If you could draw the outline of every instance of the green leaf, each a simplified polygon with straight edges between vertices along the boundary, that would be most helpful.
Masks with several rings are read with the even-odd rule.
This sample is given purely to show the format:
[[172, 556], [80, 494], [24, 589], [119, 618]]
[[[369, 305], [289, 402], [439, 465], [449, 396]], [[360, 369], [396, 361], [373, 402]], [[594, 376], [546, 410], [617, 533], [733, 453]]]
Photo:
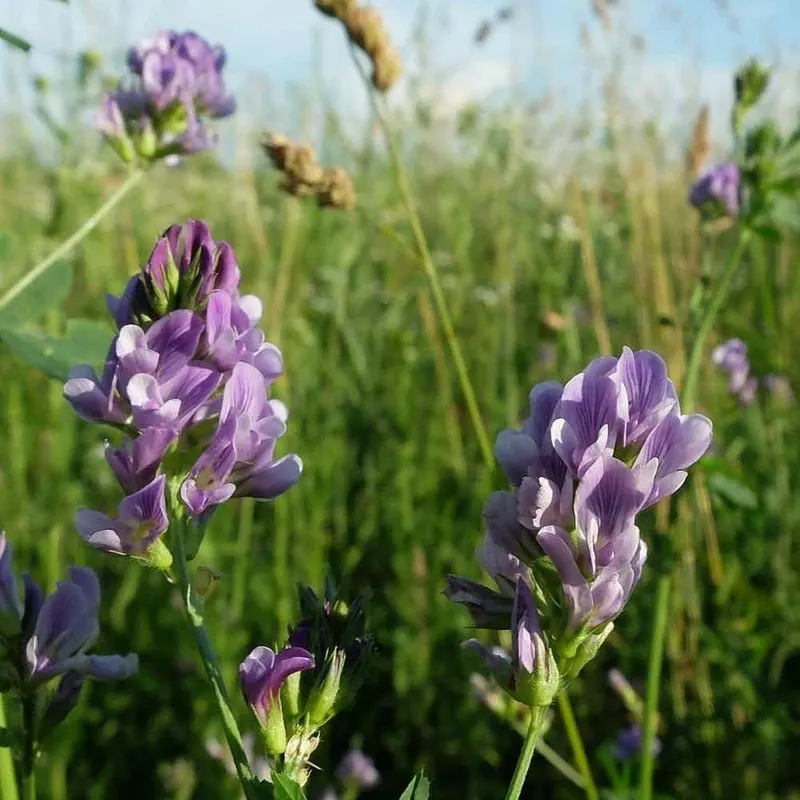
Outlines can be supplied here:
[[273, 782], [275, 800], [306, 800], [306, 796], [299, 784], [285, 776], [273, 774], [272, 778]]
[[11, 236], [5, 232], [4, 234], [0, 234], [0, 260], [5, 261], [9, 257], [11, 250]]
[[11, 321], [17, 322], [28, 322], [42, 317], [45, 312], [61, 304], [68, 296], [72, 281], [73, 271], [72, 266], [68, 261], [56, 261], [52, 266], [37, 277], [18, 294], [0, 308], [0, 325], [8, 325]]
[[12, 47], [26, 53], [30, 51], [32, 45], [24, 39], [0, 27], [0, 39], [4, 41]]
[[6, 727], [0, 727], [0, 748], [6, 748], [11, 747], [12, 743], [10, 733]]
[[14, 354], [29, 365], [40, 370], [50, 377], [62, 381], [66, 379], [71, 368], [77, 364], [86, 363], [98, 368], [105, 359], [112, 337], [112, 332], [107, 325], [89, 320], [70, 320], [63, 335], [59, 337], [49, 335], [41, 331], [29, 330], [16, 330], [5, 327], [4, 321], [0, 318], [0, 338]]
[[708, 481], [711, 491], [725, 499], [732, 504], [741, 508], [750, 509], [756, 508], [758, 503], [757, 495], [751, 489], [735, 479], [721, 473], [711, 474]]
[[400, 800], [428, 800], [430, 793], [430, 781], [425, 776], [423, 772], [414, 777], [399, 799]]

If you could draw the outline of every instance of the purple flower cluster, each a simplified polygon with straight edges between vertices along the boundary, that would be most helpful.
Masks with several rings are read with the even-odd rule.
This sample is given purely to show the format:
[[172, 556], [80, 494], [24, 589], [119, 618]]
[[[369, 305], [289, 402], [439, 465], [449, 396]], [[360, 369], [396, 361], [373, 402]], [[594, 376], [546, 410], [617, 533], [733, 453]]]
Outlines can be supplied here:
[[701, 176], [692, 187], [689, 194], [689, 202], [700, 211], [715, 216], [726, 215], [734, 218], [740, 215], [742, 200], [742, 186], [740, 170], [737, 164], [733, 162], [727, 162], [714, 166]]
[[212, 46], [197, 33], [166, 31], [129, 50], [126, 62], [132, 73], [105, 97], [97, 121], [97, 127], [128, 162], [137, 154], [147, 159], [194, 153], [213, 147], [215, 139], [203, 120], [230, 116], [235, 110], [235, 101], [226, 89], [222, 73], [226, 58], [224, 48]]
[[53, 593], [47, 596], [28, 574], [23, 574], [24, 601], [20, 602], [12, 562], [11, 547], [4, 533], [0, 532], [0, 637], [4, 642], [3, 657], [16, 681], [30, 688], [42, 685], [55, 678], [61, 679], [48, 708], [48, 715], [57, 714], [61, 720], [77, 701], [83, 682], [88, 678], [103, 681], [125, 679], [138, 670], [138, 658], [135, 654], [99, 656], [88, 654], [99, 634], [100, 587], [97, 577], [91, 569], [73, 566], [69, 568], [69, 579], [59, 582]]
[[732, 338], [714, 348], [712, 352], [712, 362], [728, 374], [728, 389], [731, 394], [738, 396], [740, 403], [744, 406], [750, 405], [754, 400], [758, 385], [757, 379], [750, 374], [750, 364], [747, 354], [748, 349], [746, 343], [737, 338]]
[[[99, 377], [89, 365], [75, 367], [64, 387], [64, 395], [82, 419], [109, 424], [128, 434], [119, 446], [106, 445], [106, 458], [125, 494], [115, 517], [84, 509], [78, 512], [75, 525], [88, 542], [102, 550], [148, 558], [158, 566], [166, 567], [171, 559], [159, 541], [169, 523], [167, 495], [174, 509], [199, 520], [234, 495], [266, 500], [282, 494], [297, 481], [303, 462], [295, 455], [274, 458], [276, 442], [286, 431], [287, 410], [281, 402], [267, 399], [270, 384], [283, 373], [282, 353], [267, 341], [258, 324], [263, 309], [256, 296], [239, 294], [240, 271], [233, 251], [226, 242], [215, 242], [205, 222], [194, 221], [168, 228], [156, 244], [144, 269], [130, 280], [120, 298], [109, 297], [109, 307], [118, 329]], [[163, 555], [166, 563], [155, 563]]]
[[[497, 591], [462, 578], [449, 577], [446, 591], [451, 600], [466, 605], [477, 627], [512, 630], [513, 651], [509, 664], [501, 665], [496, 654], [479, 647], [495, 669], [517, 682], [531, 674], [547, 680], [551, 669], [545, 660], [551, 652], [539, 618], [545, 619], [550, 645], [557, 644], [561, 675], [577, 672], [610, 631], [610, 624], [623, 609], [641, 575], [648, 551], [636, 524], [637, 514], [677, 491], [686, 479], [686, 469], [701, 457], [711, 442], [712, 422], [699, 414], [683, 415], [664, 361], [654, 352], [625, 349], [619, 358], [599, 357], [563, 386], [552, 381], [535, 386], [530, 395], [530, 414], [520, 430], [503, 430], [496, 440], [496, 455], [514, 489], [491, 495], [484, 511], [487, 529], [478, 559], [497, 584]], [[578, 653], [578, 642], [590, 648]], [[552, 587], [554, 568], [559, 582]], [[547, 598], [561, 597], [556, 604]]]
[[[742, 406], [749, 406], [755, 398], [759, 384], [759, 380], [751, 374], [751, 367], [748, 357], [748, 348], [746, 343], [737, 338], [732, 338], [715, 347], [712, 353], [712, 362], [728, 375], [728, 389], [731, 394], [737, 397]], [[770, 374], [763, 378], [762, 384], [764, 388], [778, 400], [786, 405], [792, 402], [793, 396], [790, 384], [784, 375]]]
[[376, 787], [380, 782], [380, 775], [372, 759], [365, 754], [359, 749], [351, 749], [344, 757], [338, 766], [336, 772], [337, 778], [346, 786], [352, 786], [359, 790], [368, 790]]

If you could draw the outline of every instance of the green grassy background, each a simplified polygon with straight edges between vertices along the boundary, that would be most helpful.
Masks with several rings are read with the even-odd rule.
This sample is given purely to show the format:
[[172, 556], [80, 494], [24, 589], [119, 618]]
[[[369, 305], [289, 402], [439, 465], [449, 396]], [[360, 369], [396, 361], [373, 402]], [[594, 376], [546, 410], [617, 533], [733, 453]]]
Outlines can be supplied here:
[[[447, 572], [478, 576], [473, 554], [481, 533], [481, 509], [488, 492], [503, 485], [502, 474], [484, 465], [422, 270], [379, 226], [412, 241], [393, 175], [379, 148], [345, 148], [331, 125], [324, 159], [350, 167], [361, 203], [354, 213], [323, 212], [281, 194], [266, 162], [248, 171], [197, 158], [175, 169], [159, 169], [71, 254], [77, 278], [65, 308], [44, 321], [55, 333], [69, 315], [103, 319], [105, 291], [118, 292], [166, 225], [192, 217], [206, 218], [215, 236], [233, 243], [243, 270], [243, 289], [264, 297], [266, 334], [285, 351], [286, 375], [275, 387], [291, 411], [283, 451], [299, 452], [306, 466], [300, 485], [271, 505], [234, 502], [217, 514], [199, 557], [224, 575], [207, 615], [231, 687], [238, 662], [254, 646], [280, 637], [296, 616], [295, 582], [320, 586], [329, 566], [349, 593], [370, 595], [370, 619], [383, 651], [356, 707], [330, 725], [316, 762], [330, 772], [349, 745], [362, 742], [385, 778], [375, 797], [396, 797], [415, 769], [427, 769], [437, 798], [499, 798], [515, 763], [520, 737], [470, 695], [469, 676], [479, 665], [457, 645], [469, 635], [467, 616], [440, 594]], [[648, 129], [622, 141], [609, 129], [600, 149], [568, 162], [555, 185], [506, 117], [476, 112], [445, 142], [418, 116], [404, 131], [408, 173], [490, 436], [524, 415], [528, 391], [536, 380], [567, 379], [598, 353], [628, 345], [659, 350], [680, 382], [688, 339], [685, 311], [699, 275], [701, 250], [697, 219], [685, 202], [689, 177]], [[657, 763], [656, 786], [664, 797], [800, 797], [800, 684], [790, 676], [800, 667], [800, 558], [797, 553], [800, 419], [796, 409], [765, 395], [744, 411], [726, 394], [725, 379], [710, 364], [701, 377], [699, 406], [715, 421], [715, 469], [699, 468], [677, 501], [642, 522], [652, 552], [644, 578], [609, 642], [572, 691], [576, 714], [600, 784], [599, 753], [628, 720], [605, 675], [615, 665], [638, 684], [645, 676], [655, 577], [668, 572], [674, 579], [662, 697], [664, 749]], [[102, 458], [103, 431], [76, 420], [56, 384], [25, 366], [0, 345], [0, 523], [14, 543], [16, 563], [52, 588], [70, 563], [88, 563], [101, 572], [104, 598], [100, 652], [139, 652], [141, 672], [123, 685], [90, 687], [39, 768], [41, 797], [233, 797], [234, 784], [204, 750], [205, 738], [220, 733], [174, 594], [158, 575], [86, 549], [70, 524], [77, 507], [114, 508], [120, 497]], [[108, 154], [64, 145], [55, 164], [39, 158], [23, 127], [13, 126], [0, 159], [0, 233], [5, 234], [0, 274], [1, 291], [81, 223], [122, 179]], [[740, 336], [750, 344], [754, 374], [784, 373], [800, 394], [800, 287], [795, 240], [753, 248], [740, 272], [714, 337]], [[528, 796], [570, 798], [579, 794], [545, 762], [535, 759]], [[727, 231], [710, 242], [712, 283], [736, 234]], [[569, 745], [556, 717], [547, 741], [568, 757]], [[253, 729], [237, 692], [239, 719]]]

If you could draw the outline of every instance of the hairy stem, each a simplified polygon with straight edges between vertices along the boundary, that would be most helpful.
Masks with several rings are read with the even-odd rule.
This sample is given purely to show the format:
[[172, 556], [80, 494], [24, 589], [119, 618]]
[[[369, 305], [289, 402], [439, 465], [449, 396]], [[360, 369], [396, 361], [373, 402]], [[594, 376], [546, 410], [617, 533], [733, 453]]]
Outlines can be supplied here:
[[179, 523], [175, 525], [176, 534], [173, 540], [175, 544], [175, 572], [184, 602], [184, 606], [197, 649], [212, 688], [217, 708], [237, 773], [247, 800], [253, 800], [255, 796], [251, 784], [252, 774], [242, 742], [242, 738], [232, 711], [229, 698], [208, 631], [204, 624], [201, 601], [196, 595], [191, 584], [186, 556], [183, 525]]
[[537, 743], [543, 729], [548, 707], [532, 707], [530, 720], [518, 761], [506, 794], [506, 800], [519, 800], [527, 776]]
[[430, 251], [394, 132], [389, 122], [385, 101], [373, 89], [353, 45], [350, 46], [353, 60], [365, 86], [376, 117], [386, 139], [399, 191], [405, 207], [415, 244], [419, 252], [420, 260], [429, 283], [439, 318], [452, 355], [460, 385], [482, 454], [489, 469], [495, 468], [492, 448], [485, 426], [482, 420], [474, 389], [441, 285], [437, 269]]

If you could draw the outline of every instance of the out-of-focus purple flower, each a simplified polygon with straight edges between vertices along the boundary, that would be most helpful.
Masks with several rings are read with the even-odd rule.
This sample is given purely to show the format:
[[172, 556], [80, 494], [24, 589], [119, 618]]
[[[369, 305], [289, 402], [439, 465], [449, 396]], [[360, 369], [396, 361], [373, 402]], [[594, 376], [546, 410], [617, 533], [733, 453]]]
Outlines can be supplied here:
[[769, 393], [783, 404], [787, 405], [791, 404], [794, 398], [790, 382], [786, 376], [778, 374], [769, 374], [764, 379], [764, 385]]
[[348, 752], [337, 767], [336, 776], [343, 784], [354, 787], [361, 791], [375, 788], [380, 782], [380, 775], [372, 759], [365, 754], [359, 749], [355, 748]]
[[[626, 761], [641, 753], [643, 745], [643, 735], [639, 724], [634, 724], [622, 730], [621, 730], [617, 738], [615, 750], [615, 758], [619, 761]], [[653, 755], [658, 756], [662, 748], [662, 742], [656, 737], [653, 742]]]
[[105, 514], [88, 509], [81, 509], [76, 513], [75, 523], [76, 527], [85, 540], [94, 547], [107, 552], [127, 555], [146, 556], [148, 552], [167, 529], [169, 522], [166, 511], [165, 496], [166, 477], [162, 475], [157, 477], [148, 485], [123, 499], [120, 504], [117, 517], [113, 518]]
[[741, 209], [742, 197], [742, 188], [740, 170], [737, 164], [732, 162], [726, 162], [714, 166], [701, 176], [691, 189], [689, 195], [689, 203], [704, 213], [719, 214], [724, 213], [731, 217], [738, 217]]
[[54, 593], [45, 599], [37, 614], [33, 633], [24, 650], [29, 680], [35, 683], [42, 683], [56, 676], [71, 673], [104, 681], [118, 680], [129, 677], [138, 669], [138, 659], [135, 655], [119, 656], [95, 656], [87, 654], [97, 638], [99, 629], [98, 618], [100, 595], [99, 583], [94, 572], [89, 568], [70, 567], [70, 579], [59, 583]]
[[744, 406], [750, 405], [754, 399], [758, 386], [758, 381], [750, 373], [750, 364], [747, 354], [748, 350], [747, 346], [741, 339], [732, 338], [714, 348], [712, 352], [712, 361], [722, 370], [728, 374], [728, 391], [738, 397], [740, 404]]
[[199, 152], [213, 147], [217, 137], [205, 126], [205, 118], [219, 118], [231, 115], [237, 107], [233, 98], [227, 91], [222, 73], [226, 59], [222, 47], [213, 47], [197, 33], [166, 31], [129, 50], [127, 60], [131, 73], [106, 97], [97, 122], [98, 128], [126, 161], [132, 161], [136, 154], [147, 160], [159, 159]]
[[[257, 754], [255, 736], [249, 732], [242, 735], [242, 745], [254, 776], [263, 781], [270, 780], [271, 772], [268, 760]], [[236, 767], [228, 747], [214, 738], [208, 738], [205, 743], [206, 750], [210, 756], [222, 764], [229, 775], [236, 777], [237, 773]]]
[[291, 674], [315, 668], [315, 661], [311, 653], [301, 648], [289, 647], [276, 653], [266, 646], [259, 646], [254, 649], [239, 666], [239, 678], [242, 691], [246, 701], [263, 727], [267, 723], [271, 707], [278, 699], [282, 684]]

